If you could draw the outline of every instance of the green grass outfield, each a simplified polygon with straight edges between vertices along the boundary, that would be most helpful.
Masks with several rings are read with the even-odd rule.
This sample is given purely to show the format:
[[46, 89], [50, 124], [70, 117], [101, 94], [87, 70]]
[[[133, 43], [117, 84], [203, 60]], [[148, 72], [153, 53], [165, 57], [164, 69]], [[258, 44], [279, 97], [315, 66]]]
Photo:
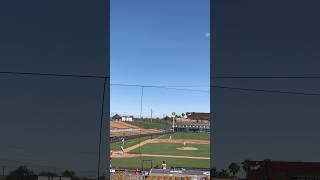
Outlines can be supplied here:
[[[179, 133], [171, 134], [159, 135], [153, 136], [153, 140], [155, 138], [165, 139], [170, 137], [170, 135], [171, 135], [173, 139], [185, 139], [204, 140], [209, 140], [210, 138], [210, 134], [208, 133], [204, 133], [182, 132], [177, 132]], [[145, 136], [147, 137], [143, 137], [134, 139], [126, 140], [125, 143], [124, 148], [126, 148], [134, 145], [139, 143], [141, 140], [141, 142], [148, 139], [151, 139], [151, 136]], [[121, 150], [120, 147], [122, 144], [121, 140], [120, 142], [117, 142], [111, 143], [111, 150]]]
[[[167, 167], [167, 168], [174, 167], [196, 168], [209, 168], [210, 166], [210, 160], [187, 159], [172, 158], [158, 157], [157, 157], [136, 157], [132, 158], [113, 158], [111, 163], [113, 168], [142, 168], [142, 164], [141, 166], [142, 161], [140, 160], [152, 160], [153, 164], [153, 167], [162, 165], [162, 161], [166, 161]], [[150, 168], [150, 162], [145, 162], [144, 165], [145, 168]]]
[[[168, 167], [174, 166], [172, 167], [201, 168], [209, 168], [210, 164], [210, 160], [192, 159], [171, 158], [163, 157], [135, 157], [131, 158], [112, 158], [112, 167], [119, 168], [141, 168], [141, 160], [153, 160], [153, 166], [161, 165], [162, 161], [166, 161]], [[149, 154], [169, 155], [184, 156], [209, 157], [210, 157], [210, 145], [194, 144], [186, 144], [189, 146], [198, 148], [198, 151], [188, 151], [176, 150], [175, 148], [184, 146], [182, 145], [184, 144], [176, 143], [173, 144], [169, 143], [150, 144], [145, 145], [141, 147], [142, 153]], [[205, 133], [179, 132], [174, 134], [159, 135], [158, 138], [166, 139], [171, 135], [173, 139], [183, 139], [206, 140], [210, 140], [210, 133]], [[132, 146], [140, 142], [151, 138], [150, 136], [146, 137], [134, 139], [125, 141], [125, 148]], [[117, 142], [115, 143], [111, 143], [111, 150], [120, 150], [121, 142]], [[139, 152], [139, 147], [133, 151]], [[151, 165], [145, 164], [146, 167]], [[155, 135], [153, 138], [156, 138]]]
[[179, 150], [175, 149], [178, 148], [183, 147], [183, 144], [173, 143], [159, 143], [153, 144], [155, 143], [150, 143], [138, 148], [137, 148], [130, 152], [132, 152], [146, 154], [161, 155], [165, 155], [184, 156], [203, 157], [210, 157], [210, 144], [188, 144], [185, 146], [190, 147], [198, 148], [198, 150], [191, 151]]
[[[124, 148], [127, 148], [137, 144], [148, 139], [151, 139], [151, 136], [147, 136], [145, 137], [138, 138], [126, 140], [124, 146]], [[111, 150], [121, 150], [120, 145], [121, 147], [122, 143], [121, 141], [119, 142], [117, 142], [111, 143]], [[153, 138], [157, 138], [159, 135], [155, 136], [152, 136]]]
[[198, 132], [178, 132], [173, 134], [168, 134], [158, 137], [161, 139], [165, 139], [170, 137], [170, 135], [171, 135], [172, 139], [186, 139], [203, 140], [210, 140], [210, 135], [209, 133], [201, 132], [202, 133]]
[[171, 125], [170, 121], [162, 120], [153, 120], [152, 122], [149, 120], [135, 120], [137, 121], [127, 122], [130, 124], [146, 129], [168, 129], [172, 127], [172, 123]]

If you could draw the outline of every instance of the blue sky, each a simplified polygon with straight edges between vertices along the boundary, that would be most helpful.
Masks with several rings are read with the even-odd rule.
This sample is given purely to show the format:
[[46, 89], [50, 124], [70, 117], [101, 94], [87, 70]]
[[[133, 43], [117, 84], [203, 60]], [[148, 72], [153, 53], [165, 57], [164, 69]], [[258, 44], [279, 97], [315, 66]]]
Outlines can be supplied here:
[[[209, 0], [134, 0], [111, 0], [111, 84], [119, 83], [124, 84], [161, 85], [172, 86], [205, 86], [203, 87], [183, 87], [186, 88], [208, 90], [210, 72], [209, 46], [210, 42], [208, 35], [210, 22], [209, 13], [210, 13]], [[152, 108], [155, 116], [161, 117], [174, 111], [178, 113], [189, 111], [204, 111], [209, 112], [210, 106], [209, 93], [188, 91], [149, 88], [145, 88], [143, 100], [143, 116], [149, 116]], [[111, 86], [111, 113], [127, 113], [135, 115], [140, 115], [140, 104], [141, 88], [137, 87], [129, 87]]]

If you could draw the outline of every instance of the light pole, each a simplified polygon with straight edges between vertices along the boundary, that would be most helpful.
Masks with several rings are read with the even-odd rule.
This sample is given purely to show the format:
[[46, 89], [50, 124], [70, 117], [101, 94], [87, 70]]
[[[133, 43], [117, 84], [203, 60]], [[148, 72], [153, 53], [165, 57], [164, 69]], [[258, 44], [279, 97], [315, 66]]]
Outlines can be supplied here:
[[173, 122], [172, 124], [173, 130], [174, 133], [175, 121], [175, 114], [176, 116], [175, 112], [172, 112]]
[[141, 93], [140, 106], [140, 119], [142, 119], [142, 112], [143, 102], [143, 98], [144, 88], [142, 85], [141, 89]]
[[153, 112], [151, 108], [151, 110], [151, 124], [152, 122], [152, 114]]

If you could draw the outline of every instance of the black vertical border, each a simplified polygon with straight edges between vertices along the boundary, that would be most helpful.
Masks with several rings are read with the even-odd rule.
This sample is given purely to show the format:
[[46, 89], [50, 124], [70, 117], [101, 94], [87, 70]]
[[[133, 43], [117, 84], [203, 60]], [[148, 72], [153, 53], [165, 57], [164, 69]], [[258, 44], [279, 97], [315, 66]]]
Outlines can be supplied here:
[[104, 18], [105, 30], [105, 56], [106, 66], [105, 64], [106, 70], [106, 80], [105, 99], [104, 120], [102, 124], [103, 128], [102, 129], [102, 136], [101, 140], [104, 141], [100, 144], [102, 144], [102, 160], [105, 162], [98, 168], [101, 168], [100, 172], [106, 172], [100, 174], [105, 174], [105, 179], [110, 179], [110, 0], [101, 0], [102, 2], [103, 7], [104, 11]]

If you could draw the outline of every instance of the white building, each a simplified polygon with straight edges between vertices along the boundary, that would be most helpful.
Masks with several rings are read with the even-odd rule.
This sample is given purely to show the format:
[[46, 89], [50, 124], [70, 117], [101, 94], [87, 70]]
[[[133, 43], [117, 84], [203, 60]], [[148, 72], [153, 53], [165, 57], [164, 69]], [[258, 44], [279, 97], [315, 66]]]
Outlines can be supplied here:
[[122, 116], [121, 119], [121, 121], [132, 122], [133, 120], [133, 118], [128, 116]]

